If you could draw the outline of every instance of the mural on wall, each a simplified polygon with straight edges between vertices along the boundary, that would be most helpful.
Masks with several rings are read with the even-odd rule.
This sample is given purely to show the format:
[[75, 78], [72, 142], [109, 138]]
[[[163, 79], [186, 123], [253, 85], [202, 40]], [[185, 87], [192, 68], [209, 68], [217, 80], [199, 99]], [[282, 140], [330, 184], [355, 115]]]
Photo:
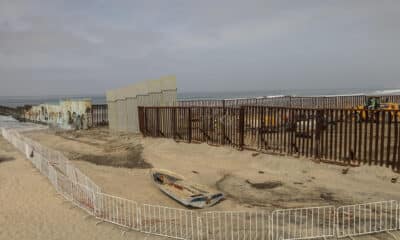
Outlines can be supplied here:
[[25, 118], [35, 122], [39, 122], [44, 123], [65, 129], [87, 129], [89, 126], [90, 119], [89, 119], [91, 115], [92, 103], [90, 99], [84, 99], [82, 100], [61, 100], [58, 104], [48, 103], [41, 104], [36, 106], [32, 106], [29, 110], [25, 111]]

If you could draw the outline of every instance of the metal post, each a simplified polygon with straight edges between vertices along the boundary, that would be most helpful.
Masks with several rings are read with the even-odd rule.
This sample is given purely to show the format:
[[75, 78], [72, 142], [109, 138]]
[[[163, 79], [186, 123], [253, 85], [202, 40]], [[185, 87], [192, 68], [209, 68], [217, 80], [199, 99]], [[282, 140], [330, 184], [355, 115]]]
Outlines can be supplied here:
[[315, 137], [315, 150], [314, 148], [315, 153], [315, 157], [316, 159], [320, 159], [321, 158], [320, 149], [320, 142], [322, 129], [323, 119], [323, 110], [317, 110], [316, 113], [316, 128], [315, 132], [316, 136]]
[[95, 106], [92, 106], [91, 111], [91, 127], [94, 127], [94, 121], [93, 108]]
[[176, 139], [177, 132], [176, 125], [176, 107], [173, 107], [172, 112], [171, 118], [173, 131], [173, 138]]
[[240, 107], [239, 122], [239, 147], [242, 151], [244, 144], [244, 113], [245, 111], [244, 106], [242, 106]]
[[192, 128], [191, 113], [191, 109], [189, 106], [188, 111], [188, 140], [190, 144], [192, 140]]
[[144, 126], [144, 135], [145, 137], [148, 133], [148, 125], [147, 112], [147, 108], [145, 107], [143, 107], [143, 118], [144, 122], [143, 120]]
[[222, 125], [223, 123], [222, 130], [222, 145], [225, 145], [225, 141], [226, 137], [225, 135], [226, 127], [225, 129], [226, 123], [226, 115], [225, 100], [222, 100], [223, 115], [223, 119], [222, 123], [223, 121]]
[[156, 137], [159, 137], [160, 135], [160, 122], [159, 111], [159, 107], [156, 107]]

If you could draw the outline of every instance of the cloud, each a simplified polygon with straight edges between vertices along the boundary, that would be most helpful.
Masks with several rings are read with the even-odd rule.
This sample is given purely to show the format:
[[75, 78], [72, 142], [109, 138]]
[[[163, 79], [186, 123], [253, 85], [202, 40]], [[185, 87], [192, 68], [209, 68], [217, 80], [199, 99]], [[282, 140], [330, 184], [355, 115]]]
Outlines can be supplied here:
[[311, 1], [238, 1], [234, 0], [214, 1], [135, 1], [19, 0], [5, 0], [0, 2], [0, 60], [1, 84], [0, 95], [32, 95], [32, 89], [40, 83], [46, 86], [34, 90], [35, 94], [46, 94], [57, 92], [65, 94], [103, 92], [107, 89], [118, 87], [143, 79], [153, 78], [168, 74], [177, 74], [179, 89], [183, 91], [226, 91], [299, 88], [388, 87], [400, 87], [397, 79], [400, 74], [398, 57], [400, 53], [398, 23], [400, 19], [400, 2], [396, 1]]

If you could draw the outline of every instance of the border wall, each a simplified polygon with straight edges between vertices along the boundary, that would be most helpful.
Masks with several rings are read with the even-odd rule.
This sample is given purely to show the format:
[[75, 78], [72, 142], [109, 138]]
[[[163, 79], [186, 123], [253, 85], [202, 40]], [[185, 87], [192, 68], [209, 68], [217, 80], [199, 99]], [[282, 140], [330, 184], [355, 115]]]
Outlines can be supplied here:
[[[12, 107], [0, 106], [0, 115], [8, 116], [12, 116], [14, 118], [23, 122], [29, 122], [49, 124], [55, 124], [51, 122], [49, 123], [40, 121], [39, 112], [35, 112], [35, 113], [31, 111], [32, 106], [28, 106], [13, 108]], [[91, 112], [89, 109], [85, 109], [88, 111], [86, 116], [87, 118], [87, 125], [90, 127], [95, 127], [108, 126], [108, 108], [107, 104], [97, 104], [91, 106]], [[59, 117], [62, 116], [62, 112], [60, 111], [56, 113], [53, 113], [53, 117], [58, 115]], [[55, 121], [58, 122], [62, 122], [62, 118]]]
[[195, 142], [205, 142], [212, 145], [227, 145], [236, 148], [254, 150], [267, 153], [287, 155], [317, 159], [339, 164], [352, 165], [369, 164], [390, 167], [395, 171], [400, 172], [400, 110], [373, 110], [296, 108], [253, 106], [242, 106], [240, 107], [139, 107], [141, 133], [145, 136], [171, 138], [178, 141]]
[[122, 131], [135, 133], [139, 133], [138, 106], [172, 106], [176, 105], [177, 93], [176, 80], [176, 76], [166, 76], [159, 79], [145, 81], [126, 87], [114, 90], [107, 91], [106, 95], [107, 99], [108, 109], [109, 129], [116, 131]]
[[289, 96], [267, 97], [238, 98], [228, 99], [182, 99], [178, 101], [178, 106], [187, 107], [195, 106], [214, 107], [235, 107], [251, 105], [261, 106], [278, 107], [312, 108], [352, 108], [360, 105], [364, 105], [370, 96], [379, 97], [381, 102], [389, 102], [400, 103], [400, 95], [339, 95], [337, 96]]
[[28, 108], [29, 110], [30, 106], [16, 107], [18, 108], [9, 107], [0, 105], [0, 115], [7, 116], [12, 116], [16, 119], [20, 119], [23, 118], [24, 113]]
[[91, 127], [108, 126], [108, 108], [107, 104], [98, 104], [96, 105], [92, 105], [91, 118], [89, 122], [91, 123]]
[[59, 127], [63, 129], [87, 129], [90, 125], [91, 112], [92, 107], [92, 103], [90, 99], [82, 99], [80, 100], [62, 100], [57, 103], [46, 103], [35, 106], [33, 106], [28, 110], [24, 112], [22, 118], [29, 121], [51, 125]]

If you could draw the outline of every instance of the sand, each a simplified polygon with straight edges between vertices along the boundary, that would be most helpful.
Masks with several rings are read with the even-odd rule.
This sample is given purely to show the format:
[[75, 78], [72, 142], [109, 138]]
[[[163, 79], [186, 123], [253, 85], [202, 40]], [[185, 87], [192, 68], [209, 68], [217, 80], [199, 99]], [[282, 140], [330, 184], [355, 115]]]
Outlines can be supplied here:
[[[149, 177], [149, 169], [135, 168], [135, 164], [131, 164], [133, 168], [117, 167], [119, 157], [123, 166], [131, 157], [133, 162], [144, 162], [150, 166], [170, 170], [184, 176], [190, 180], [224, 192], [227, 196], [226, 200], [208, 210], [244, 210], [258, 208], [262, 208], [269, 211], [280, 208], [333, 205], [338, 206], [342, 205], [387, 200], [400, 200], [400, 180], [396, 183], [392, 183], [390, 179], [400, 177], [390, 169], [384, 167], [370, 166], [364, 166], [351, 168], [344, 174], [346, 167], [323, 163], [317, 163], [308, 159], [260, 154], [249, 151], [240, 151], [227, 147], [213, 147], [206, 144], [197, 144], [177, 143], [170, 139], [143, 138], [139, 135], [121, 134], [112, 134], [105, 129], [88, 131], [56, 133], [49, 131], [30, 132], [26, 134], [38, 141], [61, 151], [71, 158], [75, 159], [74, 163], [86, 174], [102, 187], [104, 192], [134, 200], [140, 203], [147, 203], [173, 207], [182, 208], [182, 206], [160, 192], [152, 183]], [[92, 162], [93, 158], [105, 158], [114, 162], [112, 166], [97, 165]], [[138, 151], [134, 154], [137, 158], [132, 158], [132, 148]]]
[[[391, 183], [391, 178], [400, 176], [387, 168], [365, 166], [348, 169], [347, 174], [342, 174], [344, 167], [322, 163], [316, 163], [310, 160], [260, 154], [248, 151], [239, 151], [226, 147], [211, 147], [205, 144], [195, 144], [177, 143], [169, 139], [143, 138], [137, 135], [121, 134], [113, 134], [104, 129], [78, 132], [56, 133], [49, 131], [30, 132], [26, 134], [47, 146], [60, 150], [73, 159], [74, 164], [101, 186], [104, 192], [145, 203], [150, 203], [182, 208], [181, 206], [163, 194], [152, 184], [148, 175], [149, 169], [143, 168], [152, 166], [171, 170], [185, 176], [191, 180], [220, 190], [227, 194], [227, 199], [210, 210], [245, 210], [259, 208], [270, 210], [278, 208], [334, 204], [335, 205], [393, 199], [399, 200], [400, 183]], [[9, 144], [0, 138], [0, 227], [0, 239], [160, 239], [157, 237], [131, 231], [121, 238], [121, 229], [111, 224], [103, 223], [96, 226], [96, 219], [90, 217], [85, 220], [85, 212], [74, 207], [57, 194], [46, 178], [41, 175]], [[360, 237], [355, 239], [391, 239], [387, 233]], [[97, 158], [107, 159], [113, 163], [106, 163], [113, 166], [104, 166], [104, 161], [92, 160]], [[399, 232], [394, 232], [395, 236], [400, 237]], [[120, 164], [126, 167], [116, 167]]]
[[99, 239], [109, 240], [116, 239], [163, 239], [158, 237], [136, 232], [129, 232], [122, 236], [120, 228], [108, 223], [102, 223], [96, 226], [97, 219], [92, 217], [86, 218], [85, 212], [75, 207], [70, 203], [65, 201], [54, 189], [47, 179], [34, 169], [29, 161], [24, 159], [23, 155], [19, 153], [10, 144], [0, 137], [0, 239], [8, 240], [37, 239], [37, 240], [52, 239], [68, 240], [75, 239], [88, 239], [86, 240]]

